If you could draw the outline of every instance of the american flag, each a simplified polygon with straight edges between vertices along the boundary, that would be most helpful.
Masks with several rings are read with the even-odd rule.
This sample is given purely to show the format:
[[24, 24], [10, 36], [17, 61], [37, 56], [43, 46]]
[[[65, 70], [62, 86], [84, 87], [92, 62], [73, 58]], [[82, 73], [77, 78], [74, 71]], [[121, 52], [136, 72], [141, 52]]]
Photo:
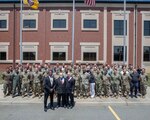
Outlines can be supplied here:
[[97, 0], [84, 0], [85, 4], [87, 4], [89, 6], [95, 6], [95, 1]]

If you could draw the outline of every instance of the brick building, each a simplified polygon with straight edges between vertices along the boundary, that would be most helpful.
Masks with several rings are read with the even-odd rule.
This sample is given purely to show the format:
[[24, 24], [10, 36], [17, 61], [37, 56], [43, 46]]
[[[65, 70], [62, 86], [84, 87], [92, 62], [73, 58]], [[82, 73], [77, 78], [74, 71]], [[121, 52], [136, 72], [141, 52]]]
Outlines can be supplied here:
[[[38, 10], [31, 10], [28, 6], [23, 6], [23, 44], [22, 48], [23, 54], [23, 63], [70, 63], [72, 58], [72, 0], [40, 0], [40, 5]], [[96, 0], [96, 7], [89, 7], [85, 5], [83, 0], [76, 0], [75, 23], [75, 54], [74, 58], [76, 63], [87, 63], [85, 62], [94, 63], [106, 63], [106, 62], [110, 64], [115, 63], [123, 63], [123, 28], [123, 0]], [[127, 0], [126, 23], [126, 64], [132, 64], [135, 66], [150, 66], [150, 0]], [[0, 70], [5, 69], [9, 65], [20, 62], [20, 33], [20, 0], [0, 0]]]

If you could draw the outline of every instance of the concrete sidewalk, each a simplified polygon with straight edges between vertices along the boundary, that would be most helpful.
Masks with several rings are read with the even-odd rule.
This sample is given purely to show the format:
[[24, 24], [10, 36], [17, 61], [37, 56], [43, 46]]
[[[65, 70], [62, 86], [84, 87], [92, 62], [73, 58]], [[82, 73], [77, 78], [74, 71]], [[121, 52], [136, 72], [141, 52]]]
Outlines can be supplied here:
[[[92, 99], [91, 98], [83, 99], [75, 99], [75, 102], [78, 103], [84, 103], [88, 104], [86, 103], [92, 104], [90, 103], [95, 104], [99, 103], [104, 104], [128, 104], [126, 105], [131, 104], [150, 104], [150, 87], [148, 87], [147, 90], [148, 93], [144, 99], [139, 97], [137, 98], [131, 98], [127, 99], [123, 97], [119, 97], [118, 99], [109, 97], [110, 98], [101, 98], [101, 99], [97, 97]], [[39, 99], [38, 97], [34, 98], [33, 99], [31, 95], [29, 98], [27, 97], [22, 98], [21, 96], [16, 96], [18, 97], [13, 98], [10, 96], [6, 96], [4, 99], [3, 91], [3, 87], [4, 86], [0, 85], [0, 104], [16, 104], [17, 102], [17, 104], [21, 103], [19, 104], [26, 103], [43, 103], [43, 97], [42, 97]], [[55, 100], [56, 102], [56, 99]]]

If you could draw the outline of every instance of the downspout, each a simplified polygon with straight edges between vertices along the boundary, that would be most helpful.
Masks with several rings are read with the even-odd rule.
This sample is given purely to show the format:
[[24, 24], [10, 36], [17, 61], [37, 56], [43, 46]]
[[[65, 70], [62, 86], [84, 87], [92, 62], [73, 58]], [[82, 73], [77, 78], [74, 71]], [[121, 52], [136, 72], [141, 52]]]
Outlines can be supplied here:
[[137, 67], [137, 4], [135, 4], [134, 13], [134, 67]]

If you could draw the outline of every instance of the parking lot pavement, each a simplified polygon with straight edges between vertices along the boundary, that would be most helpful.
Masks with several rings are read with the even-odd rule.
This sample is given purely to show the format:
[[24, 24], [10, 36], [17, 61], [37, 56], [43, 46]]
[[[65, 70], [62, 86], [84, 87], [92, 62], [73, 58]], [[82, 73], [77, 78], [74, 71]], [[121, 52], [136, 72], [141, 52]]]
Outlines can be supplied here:
[[[130, 105], [116, 104], [112, 104], [104, 105], [99, 103], [97, 104], [84, 104], [80, 103], [76, 105], [75, 106], [73, 109], [60, 108], [53, 110], [50, 109], [46, 112], [44, 112], [43, 108], [43, 104], [39, 103], [34, 103], [36, 104], [4, 104], [0, 105], [0, 120], [43, 120], [41, 119], [48, 120], [149, 120], [150, 110], [150, 104], [145, 105], [141, 104], [141, 105], [134, 104]], [[108, 108], [111, 107], [112, 111]]]

